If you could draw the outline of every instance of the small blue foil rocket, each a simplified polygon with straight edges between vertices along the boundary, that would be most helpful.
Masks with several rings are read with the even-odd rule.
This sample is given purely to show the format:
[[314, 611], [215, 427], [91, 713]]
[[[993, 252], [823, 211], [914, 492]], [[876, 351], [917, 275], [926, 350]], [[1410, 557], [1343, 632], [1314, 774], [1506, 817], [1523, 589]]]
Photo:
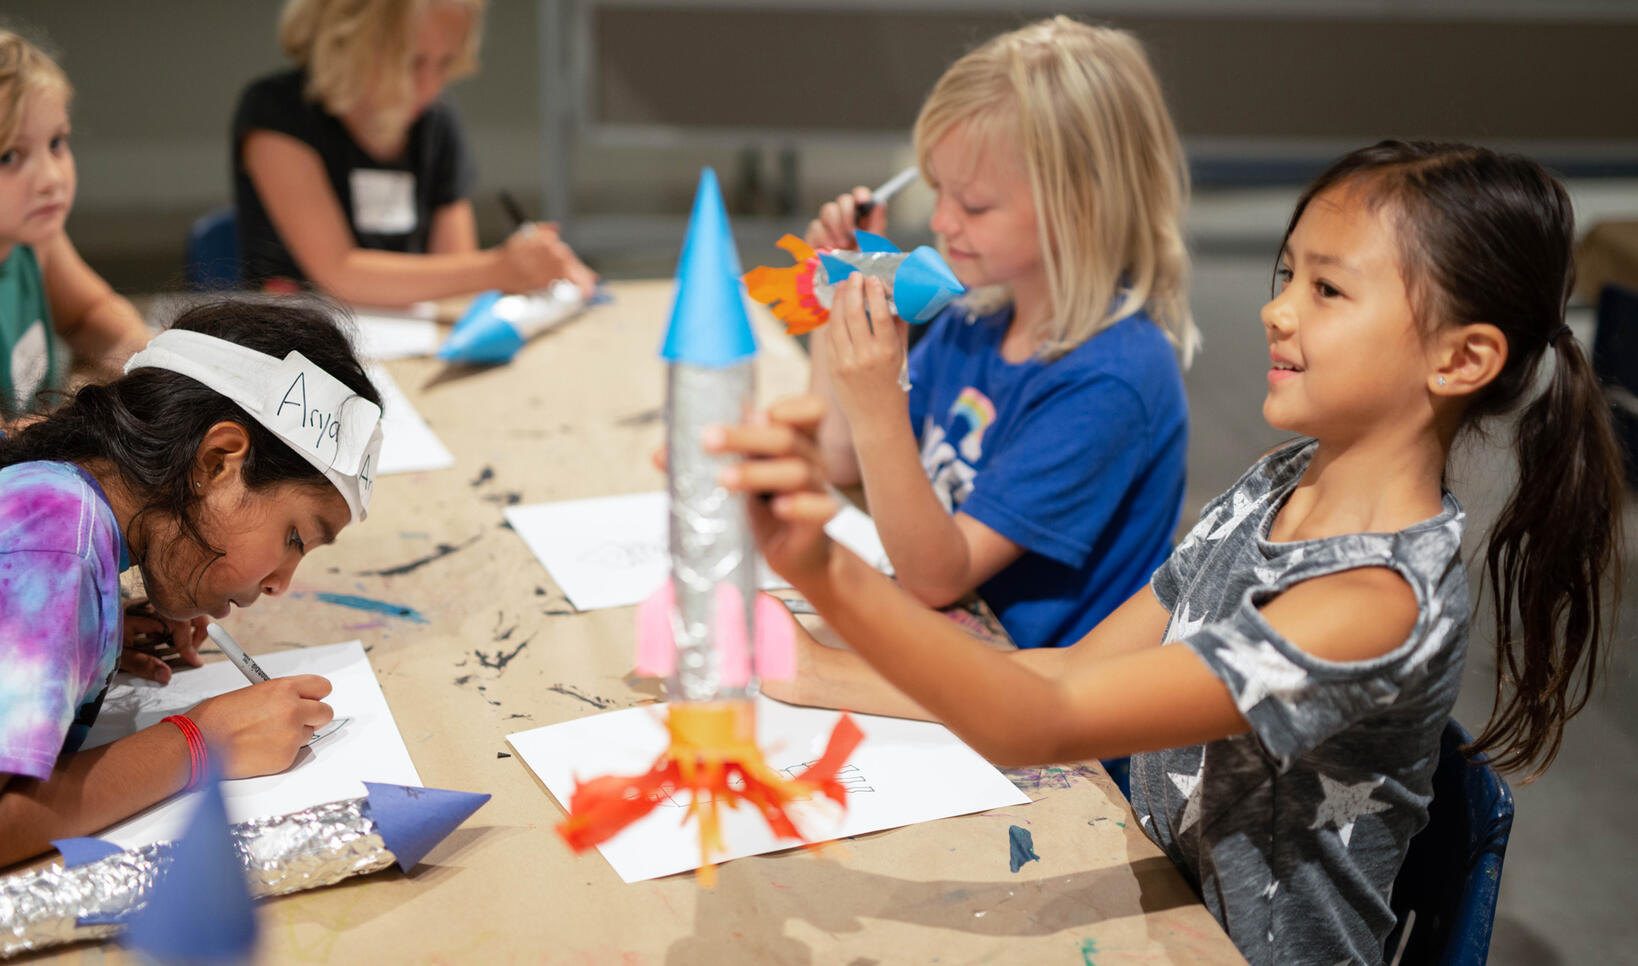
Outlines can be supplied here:
[[525, 294], [504, 295], [498, 291], [485, 292], [475, 298], [436, 355], [446, 362], [481, 365], [497, 365], [509, 362], [528, 341], [546, 330], [574, 317], [589, 306], [607, 301], [608, 297], [600, 292], [588, 301], [577, 284], [562, 278], [541, 291]]
[[859, 249], [816, 251], [795, 236], [785, 235], [777, 244], [795, 257], [797, 264], [786, 268], [758, 267], [743, 275], [747, 291], [753, 299], [768, 305], [778, 319], [786, 323], [788, 334], [797, 335], [812, 331], [828, 321], [836, 285], [856, 273], [881, 280], [889, 295], [892, 313], [911, 323], [927, 323], [966, 290], [936, 250], [923, 245], [906, 254], [882, 236], [860, 230], [855, 233]]

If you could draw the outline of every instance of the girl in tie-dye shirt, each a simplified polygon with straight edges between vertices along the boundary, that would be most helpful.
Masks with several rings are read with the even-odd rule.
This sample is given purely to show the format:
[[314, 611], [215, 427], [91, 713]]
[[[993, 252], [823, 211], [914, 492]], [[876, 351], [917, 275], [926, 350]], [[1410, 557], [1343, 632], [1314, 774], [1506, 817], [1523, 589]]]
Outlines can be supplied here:
[[[52, 415], [0, 441], [0, 866], [36, 854], [57, 838], [88, 834], [179, 791], [194, 772], [183, 726], [166, 721], [94, 750], [78, 750], [122, 653], [122, 616], [118, 575], [131, 565], [140, 569], [156, 617], [171, 623], [227, 615], [232, 605], [248, 606], [258, 595], [282, 593], [307, 549], [322, 545], [363, 512], [357, 489], [297, 451], [250, 412], [266, 413], [262, 398], [241, 403], [182, 371], [148, 364], [105, 386], [87, 386]], [[284, 770], [311, 733], [331, 718], [324, 678], [302, 675], [265, 682], [207, 700], [186, 712], [229, 778]], [[252, 350], [274, 367], [294, 354], [355, 396], [379, 407], [379, 398], [329, 311], [312, 304], [220, 301], [191, 308], [172, 327]]]

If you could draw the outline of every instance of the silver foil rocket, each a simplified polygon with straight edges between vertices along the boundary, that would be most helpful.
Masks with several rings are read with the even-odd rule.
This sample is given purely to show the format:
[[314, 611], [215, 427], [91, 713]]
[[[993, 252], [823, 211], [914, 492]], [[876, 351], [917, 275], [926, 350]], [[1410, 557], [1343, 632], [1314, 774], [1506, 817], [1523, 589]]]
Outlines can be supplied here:
[[[105, 938], [122, 931], [124, 919], [141, 908], [161, 872], [168, 866], [175, 844], [166, 842], [120, 852], [90, 863], [67, 868], [59, 864], [0, 878], [0, 957], [76, 941]], [[253, 897], [275, 896], [335, 883], [348, 877], [380, 870], [396, 861], [372, 821], [368, 798], [356, 798], [233, 825], [229, 831]]]

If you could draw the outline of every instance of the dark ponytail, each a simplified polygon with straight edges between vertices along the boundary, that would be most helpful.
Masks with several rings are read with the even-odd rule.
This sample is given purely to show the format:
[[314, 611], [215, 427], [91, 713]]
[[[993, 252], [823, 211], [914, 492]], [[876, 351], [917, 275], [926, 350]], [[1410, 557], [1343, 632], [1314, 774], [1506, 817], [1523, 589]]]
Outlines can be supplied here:
[[[179, 539], [186, 538], [205, 551], [207, 560], [219, 556], [197, 524], [198, 497], [190, 482], [196, 453], [210, 427], [225, 420], [241, 424], [249, 435], [250, 449], [242, 470], [246, 487], [253, 490], [288, 482], [330, 486], [323, 474], [232, 401], [189, 377], [167, 370], [143, 368], [105, 385], [84, 386], [47, 417], [0, 441], [0, 467], [36, 460], [109, 463], [141, 505], [132, 522], [133, 531], [150, 515], [176, 521]], [[319, 299], [220, 299], [191, 307], [175, 320], [172, 327], [205, 333], [280, 358], [296, 350], [358, 394], [378, 404], [381, 397], [364, 372], [339, 321], [342, 310]], [[146, 546], [145, 558], [166, 549]]]
[[[1560, 748], [1564, 723], [1587, 704], [1606, 643], [1604, 584], [1615, 577], [1624, 481], [1606, 403], [1591, 367], [1563, 322], [1573, 279], [1574, 214], [1563, 185], [1533, 160], [1466, 145], [1384, 141], [1341, 158], [1304, 191], [1287, 232], [1287, 238], [1311, 199], [1344, 182], [1358, 187], [1397, 221], [1406, 283], [1426, 332], [1447, 324], [1490, 323], [1506, 336], [1508, 353], [1502, 372], [1471, 399], [1463, 415], [1464, 427], [1523, 408], [1515, 423], [1519, 482], [1488, 537], [1484, 570], [1495, 618], [1498, 677], [1492, 718], [1467, 751], [1488, 754], [1500, 770], [1529, 770], [1532, 779], [1549, 765]], [[1534, 393], [1543, 359], [1552, 368], [1545, 391]]]
[[1492, 754], [1498, 769], [1527, 769], [1533, 778], [1553, 762], [1562, 741], [1562, 724], [1585, 707], [1596, 679], [1606, 635], [1600, 594], [1603, 576], [1619, 572], [1620, 525], [1624, 487], [1619, 451], [1610, 428], [1607, 404], [1591, 365], [1568, 332], [1553, 341], [1553, 369], [1548, 386], [1519, 415], [1516, 431], [1519, 482], [1489, 535], [1485, 564], [1496, 628], [1497, 685], [1493, 715], [1471, 749]]

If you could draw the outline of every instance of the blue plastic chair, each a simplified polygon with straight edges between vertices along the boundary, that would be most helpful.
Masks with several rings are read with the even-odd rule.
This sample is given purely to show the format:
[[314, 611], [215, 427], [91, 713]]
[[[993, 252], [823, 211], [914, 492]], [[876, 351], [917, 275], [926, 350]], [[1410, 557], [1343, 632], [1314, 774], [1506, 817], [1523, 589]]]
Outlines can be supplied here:
[[1469, 762], [1460, 750], [1472, 737], [1452, 718], [1442, 734], [1440, 759], [1433, 777], [1433, 796], [1427, 825], [1411, 840], [1405, 862], [1394, 884], [1391, 906], [1399, 919], [1385, 946], [1386, 961], [1392, 962], [1411, 914], [1415, 911], [1400, 963], [1448, 966], [1482, 966], [1487, 960], [1505, 850], [1514, 817], [1514, 801], [1506, 783], [1485, 762]]
[[213, 211], [198, 218], [191, 227], [186, 250], [185, 283], [189, 289], [199, 291], [218, 291], [238, 287], [240, 279], [238, 245], [235, 214], [231, 207]]
[[1596, 313], [1597, 324], [1592, 349], [1592, 361], [1595, 371], [1604, 385], [1611, 404], [1612, 424], [1621, 446], [1629, 484], [1638, 486], [1638, 292], [1618, 284], [1608, 284], [1601, 290]]
[[1130, 801], [1130, 756], [1110, 759], [1102, 759], [1101, 763], [1122, 794]]

